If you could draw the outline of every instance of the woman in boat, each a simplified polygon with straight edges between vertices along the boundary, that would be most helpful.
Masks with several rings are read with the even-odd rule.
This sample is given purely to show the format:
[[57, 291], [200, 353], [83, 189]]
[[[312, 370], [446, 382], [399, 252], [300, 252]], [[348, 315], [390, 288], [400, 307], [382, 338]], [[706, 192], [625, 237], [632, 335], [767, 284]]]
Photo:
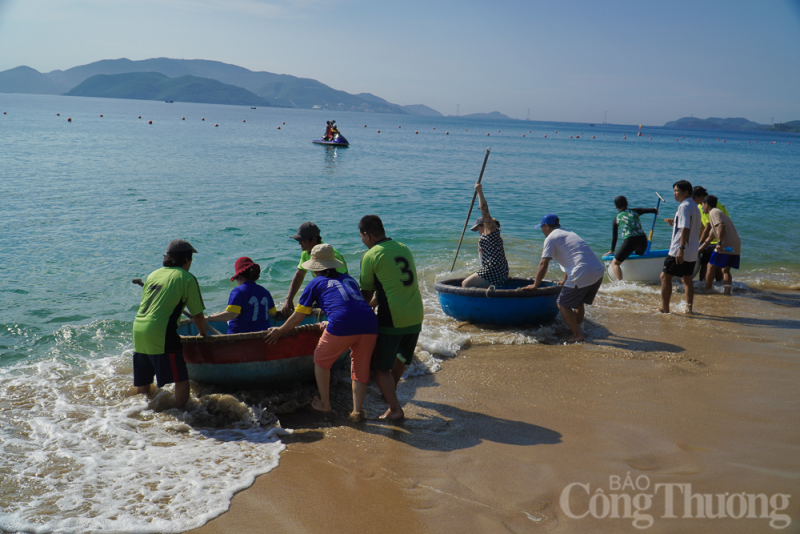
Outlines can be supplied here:
[[335, 258], [334, 248], [327, 244], [319, 244], [312, 249], [311, 259], [303, 263], [302, 267], [315, 273], [315, 277], [306, 287], [293, 314], [282, 326], [272, 329], [264, 338], [267, 343], [274, 344], [285, 334], [301, 323], [312, 310], [312, 305], [316, 302], [328, 318], [324, 332], [314, 352], [315, 374], [320, 394], [310, 403], [315, 410], [327, 412], [332, 411], [329, 394], [330, 369], [344, 351], [349, 348], [351, 352], [351, 370], [353, 401], [353, 409], [349, 419], [359, 423], [365, 416], [363, 405], [370, 373], [370, 365], [378, 334], [378, 319], [369, 304], [364, 300], [357, 281], [348, 274], [336, 271], [344, 264]]
[[236, 282], [237, 286], [231, 292], [226, 310], [209, 316], [207, 321], [228, 321], [228, 334], [267, 331], [271, 327], [270, 317], [275, 315], [276, 309], [272, 296], [267, 289], [255, 282], [260, 278], [261, 268], [248, 257], [241, 257], [235, 261], [235, 273], [231, 280]]
[[481, 269], [467, 278], [462, 283], [462, 287], [478, 287], [487, 288], [491, 286], [500, 287], [507, 281], [509, 274], [509, 269], [504, 250], [503, 240], [500, 234], [500, 222], [491, 217], [480, 183], [476, 183], [475, 188], [479, 198], [479, 207], [481, 215], [471, 229], [480, 233], [478, 252], [481, 263]]

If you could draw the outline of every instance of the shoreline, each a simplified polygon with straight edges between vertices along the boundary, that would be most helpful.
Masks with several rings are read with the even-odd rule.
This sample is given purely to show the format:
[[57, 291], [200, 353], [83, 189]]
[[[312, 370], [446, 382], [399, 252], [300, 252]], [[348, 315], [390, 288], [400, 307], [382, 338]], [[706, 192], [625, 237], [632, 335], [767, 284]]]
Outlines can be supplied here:
[[[356, 529], [414, 532], [636, 532], [651, 515], [650, 530], [743, 533], [771, 531], [787, 514], [792, 524], [783, 531], [795, 532], [800, 524], [800, 416], [796, 390], [800, 375], [800, 294], [784, 290], [759, 299], [745, 296], [703, 298], [697, 316], [663, 316], [606, 306], [594, 307], [586, 325], [592, 342], [579, 345], [494, 345], [469, 347], [443, 362], [441, 371], [403, 381], [398, 389], [408, 420], [395, 426], [372, 419], [358, 426], [300, 411], [281, 417], [283, 426], [297, 430], [288, 438], [278, 468], [258, 478], [252, 487], [234, 496], [229, 511], [192, 533], [262, 532], [266, 524], [277, 532], [351, 532]], [[643, 491], [622, 485], [628, 474], [641, 485], [673, 484], [676, 519], [668, 517], [664, 493], [654, 494], [651, 506], [628, 518], [575, 517], [589, 511], [586, 492], [580, 484], [633, 498]], [[715, 494], [790, 495], [783, 510], [781, 497], [767, 511], [773, 518], [707, 518], [718, 511]], [[681, 517], [685, 484], [693, 494], [711, 495], [712, 509], [702, 518]], [[371, 417], [376, 417], [382, 405], [371, 387], [366, 406]], [[561, 505], [562, 494], [571, 483], [567, 512]], [[731, 513], [739, 514], [737, 496]]]

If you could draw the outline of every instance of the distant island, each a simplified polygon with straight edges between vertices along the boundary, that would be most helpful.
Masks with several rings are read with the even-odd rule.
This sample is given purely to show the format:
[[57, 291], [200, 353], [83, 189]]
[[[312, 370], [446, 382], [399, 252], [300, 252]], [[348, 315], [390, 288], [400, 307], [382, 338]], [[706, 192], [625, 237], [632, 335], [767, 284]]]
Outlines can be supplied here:
[[675, 121], [667, 122], [663, 128], [688, 129], [697, 129], [758, 131], [777, 132], [800, 133], [800, 121], [794, 121], [786, 123], [780, 123], [771, 125], [761, 124], [742, 118], [710, 118], [704, 119], [692, 117], [684, 117]]
[[141, 73], [140, 72], [110, 75], [94, 75], [64, 94], [68, 96], [75, 96], [170, 101], [255, 106], [271, 106], [268, 101], [243, 88], [223, 83], [216, 80], [188, 75], [170, 78], [158, 72]]
[[[142, 98], [204, 103], [223, 103], [341, 111], [354, 111], [433, 116], [443, 116], [439, 112], [421, 104], [405, 106], [394, 104], [369, 93], [355, 95], [334, 89], [316, 80], [261, 71], [256, 72], [234, 65], [208, 60], [184, 60], [161, 58], [134, 61], [123, 59], [103, 60], [62, 71], [57, 70], [44, 74], [26, 65], [0, 72], [0, 93], [61, 94], [72, 96], [105, 96], [113, 98]], [[159, 74], [170, 80], [156, 79], [151, 76], [137, 77], [135, 73], [148, 75]], [[128, 76], [114, 79], [91, 79], [98, 76]]]
[[509, 120], [515, 120], [499, 112], [495, 111], [488, 113], [478, 113], [463, 115], [453, 116], [455, 115], [449, 115], [448, 118], [454, 118], [481, 119], [490, 119], [494, 120], [498, 119]]

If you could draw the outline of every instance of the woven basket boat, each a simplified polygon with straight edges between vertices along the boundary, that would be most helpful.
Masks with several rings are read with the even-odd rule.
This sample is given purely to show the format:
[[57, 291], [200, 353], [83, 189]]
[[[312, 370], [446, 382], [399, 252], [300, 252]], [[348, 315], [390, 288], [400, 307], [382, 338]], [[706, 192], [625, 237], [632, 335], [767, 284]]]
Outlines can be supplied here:
[[503, 286], [485, 289], [477, 288], [461, 288], [463, 277], [435, 282], [435, 288], [438, 293], [441, 306], [445, 314], [456, 319], [473, 323], [501, 325], [537, 325], [554, 319], [558, 313], [556, 301], [562, 289], [555, 281], [543, 281], [537, 290], [523, 290], [519, 288], [535, 283], [533, 278], [509, 278]]
[[[267, 331], [237, 334], [211, 335], [204, 338], [197, 335], [196, 327], [188, 320], [182, 321], [179, 332], [183, 346], [183, 355], [186, 362], [190, 379], [201, 383], [246, 389], [256, 389], [314, 379], [313, 353], [325, 327], [319, 321], [325, 317], [318, 312], [309, 316], [306, 321], [284, 336], [274, 345], [268, 345], [263, 341]], [[221, 332], [227, 331], [227, 324], [223, 322], [209, 323]], [[337, 366], [349, 361], [349, 351], [345, 351], [340, 357]]]

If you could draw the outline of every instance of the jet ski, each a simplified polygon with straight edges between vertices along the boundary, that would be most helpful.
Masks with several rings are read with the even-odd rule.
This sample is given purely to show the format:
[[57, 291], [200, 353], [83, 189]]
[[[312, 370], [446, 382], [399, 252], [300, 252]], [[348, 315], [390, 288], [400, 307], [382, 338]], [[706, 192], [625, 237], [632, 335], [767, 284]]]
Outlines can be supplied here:
[[338, 132], [333, 138], [329, 140], [319, 139], [313, 140], [312, 143], [317, 144], [331, 146], [348, 147], [349, 143], [347, 139]]

